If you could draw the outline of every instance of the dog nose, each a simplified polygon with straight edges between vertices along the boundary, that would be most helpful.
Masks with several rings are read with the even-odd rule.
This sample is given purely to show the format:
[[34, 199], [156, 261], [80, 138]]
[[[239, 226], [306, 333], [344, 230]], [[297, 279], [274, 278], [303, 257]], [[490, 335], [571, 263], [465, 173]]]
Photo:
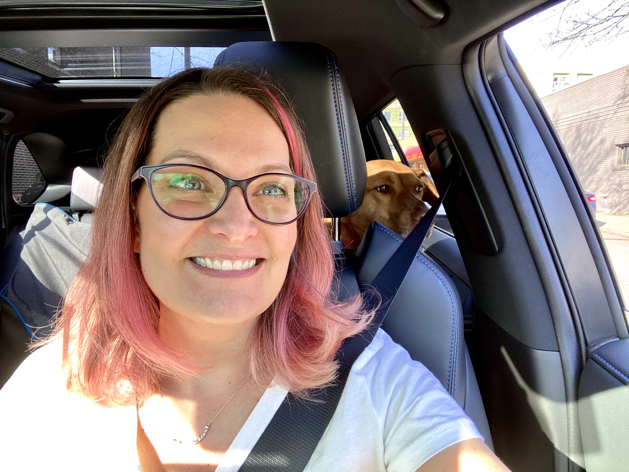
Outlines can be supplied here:
[[418, 224], [421, 219], [427, 212], [428, 211], [424, 208], [420, 208], [422, 209], [415, 209], [411, 214], [411, 219], [414, 224]]

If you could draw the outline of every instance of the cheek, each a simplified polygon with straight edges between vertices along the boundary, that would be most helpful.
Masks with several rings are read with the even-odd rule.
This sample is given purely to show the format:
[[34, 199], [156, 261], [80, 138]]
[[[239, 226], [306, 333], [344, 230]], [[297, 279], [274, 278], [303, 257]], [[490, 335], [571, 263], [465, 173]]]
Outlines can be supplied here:
[[181, 221], [170, 218], [158, 209], [148, 192], [140, 192], [137, 201], [136, 208], [135, 229], [134, 252], [138, 253], [145, 252], [153, 257], [157, 254], [164, 253], [164, 247], [176, 247], [179, 239], [185, 232]]
[[292, 224], [285, 228], [281, 228], [281, 232], [276, 233], [273, 239], [273, 244], [277, 259], [284, 261], [288, 264], [295, 249], [297, 238], [297, 229], [296, 224]]

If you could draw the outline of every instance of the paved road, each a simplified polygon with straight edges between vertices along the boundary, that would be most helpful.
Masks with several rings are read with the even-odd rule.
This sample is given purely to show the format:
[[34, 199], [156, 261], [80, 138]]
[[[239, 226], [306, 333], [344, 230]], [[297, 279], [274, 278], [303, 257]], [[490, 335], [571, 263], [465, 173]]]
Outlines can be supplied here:
[[621, 286], [624, 298], [626, 304], [629, 304], [629, 233], [615, 232], [606, 230], [602, 227], [600, 229], [614, 266], [615, 272]]

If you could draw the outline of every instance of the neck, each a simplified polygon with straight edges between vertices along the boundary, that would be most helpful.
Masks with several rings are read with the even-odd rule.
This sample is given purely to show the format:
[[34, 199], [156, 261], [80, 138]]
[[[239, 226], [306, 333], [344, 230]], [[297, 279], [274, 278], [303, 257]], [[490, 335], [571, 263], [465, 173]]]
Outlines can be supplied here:
[[[241, 323], [215, 323], [210, 320], [182, 316], [174, 313], [162, 306], [160, 314], [160, 337], [166, 346], [182, 353], [187, 356], [193, 365], [202, 369], [199, 374], [183, 380], [183, 384], [196, 385], [211, 383], [230, 381], [245, 377], [249, 371], [249, 339], [257, 322], [257, 317]], [[182, 385], [178, 380], [177, 384]]]

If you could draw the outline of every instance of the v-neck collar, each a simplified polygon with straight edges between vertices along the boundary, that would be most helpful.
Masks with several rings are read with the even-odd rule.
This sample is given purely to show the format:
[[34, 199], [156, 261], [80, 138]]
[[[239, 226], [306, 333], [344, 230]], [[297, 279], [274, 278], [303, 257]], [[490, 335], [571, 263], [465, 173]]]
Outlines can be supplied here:
[[284, 400], [288, 392], [287, 390], [279, 386], [273, 381], [271, 385], [265, 391], [227, 451], [221, 459], [215, 472], [237, 472], [253, 448]]
[[[288, 392], [287, 390], [278, 386], [274, 380], [265, 391], [233, 441], [229, 448], [220, 460], [215, 472], [237, 472], [240, 468], [284, 400]], [[137, 446], [136, 453], [138, 467], [137, 470], [141, 471], [139, 458], [137, 455]], [[138, 410], [133, 409], [134, 417]]]

